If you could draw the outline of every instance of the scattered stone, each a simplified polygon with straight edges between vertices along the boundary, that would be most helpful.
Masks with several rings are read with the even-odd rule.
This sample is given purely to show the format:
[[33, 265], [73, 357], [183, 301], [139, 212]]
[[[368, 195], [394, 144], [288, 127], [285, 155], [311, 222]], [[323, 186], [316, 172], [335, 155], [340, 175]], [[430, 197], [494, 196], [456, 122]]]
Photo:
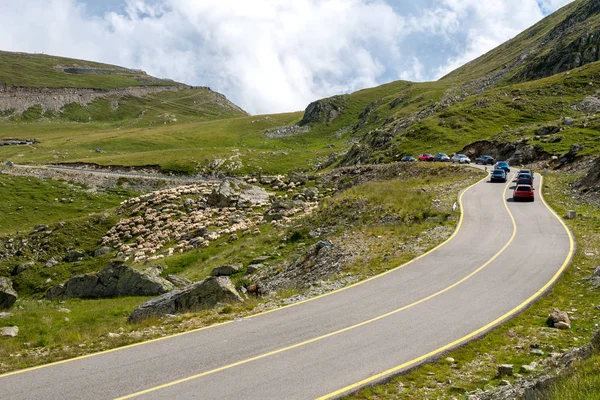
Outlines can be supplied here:
[[13, 326], [11, 327], [3, 327], [1, 331], [1, 336], [15, 337], [18, 335], [19, 329], [17, 326]]
[[530, 352], [530, 353], [535, 355], [542, 356], [544, 355], [544, 352], [540, 349], [532, 349]]
[[40, 224], [38, 224], [34, 226], [34, 231], [36, 232], [40, 231], [44, 231], [48, 229], [49, 228], [48, 225]]
[[249, 265], [257, 264], [261, 264], [270, 259], [272, 257], [267, 255], [266, 255], [264, 256], [260, 256], [250, 261]]
[[121, 335], [117, 333], [109, 332], [107, 335], [108, 338], [117, 338], [121, 336]]
[[71, 313], [71, 310], [63, 307], [64, 308], [60, 308], [56, 311], [63, 313]]
[[567, 313], [556, 308], [549, 314], [547, 321], [549, 325], [559, 329], [565, 329], [570, 328], [570, 322], [569, 317]]
[[531, 373], [535, 371], [536, 369], [536, 367], [532, 365], [522, 365], [520, 368], [520, 372], [523, 373]]
[[138, 322], [153, 316], [159, 316], [167, 314], [174, 314], [212, 307], [219, 303], [241, 302], [243, 300], [228, 277], [209, 277], [202, 281], [193, 284], [181, 289], [177, 289], [169, 293], [164, 294], [148, 301], [135, 308], [129, 318], [129, 322]]
[[165, 279], [170, 282], [177, 288], [181, 288], [189, 285], [193, 283], [192, 281], [186, 278], [175, 275], [170, 274], [168, 275], [167, 275]]
[[30, 268], [34, 266], [36, 264], [33, 262], [30, 262], [21, 264], [15, 266], [11, 272], [12, 277], [13, 276], [16, 276]]
[[51, 268], [57, 265], [58, 265], [59, 261], [55, 258], [57, 257], [52, 257], [46, 262], [45, 267], [46, 268]]
[[600, 266], [596, 267], [594, 271], [593, 276], [600, 277]]
[[499, 383], [500, 386], [511, 386], [511, 383], [507, 380], [501, 380]]
[[15, 315], [13, 313], [5, 312], [0, 312], [0, 319], [6, 319], [11, 317]]
[[502, 364], [498, 366], [498, 377], [501, 378], [507, 376], [513, 376], [514, 372], [514, 366], [511, 364]]
[[243, 267], [243, 264], [239, 263], [235, 263], [237, 264], [226, 265], [220, 266], [213, 269], [211, 273], [211, 276], [229, 276], [237, 273], [240, 272]]
[[73, 262], [80, 261], [84, 258], [85, 254], [81, 251], [77, 250], [70, 250], [64, 260], [67, 262]]
[[173, 284], [165, 279], [156, 275], [157, 268], [149, 268], [148, 270], [140, 271], [132, 268], [119, 261], [113, 261], [108, 267], [99, 272], [73, 276], [66, 283], [57, 285], [50, 288], [46, 294], [46, 299], [51, 300], [73, 298], [97, 298], [121, 296], [147, 296], [156, 295], [168, 292], [174, 288]]
[[451, 357], [448, 357], [444, 360], [450, 363], [454, 363], [455, 361], [455, 359]]
[[98, 249], [94, 252], [94, 257], [99, 257], [109, 253], [113, 251], [114, 250], [113, 248], [108, 246], [105, 246]]
[[229, 242], [237, 241], [239, 239], [237, 234], [232, 234], [229, 238]]
[[17, 299], [18, 296], [12, 285], [12, 281], [8, 278], [4, 277], [0, 277], [0, 309], [7, 309], [11, 308]]
[[251, 264], [246, 267], [246, 270], [247, 274], [251, 274], [256, 272], [264, 267], [264, 264]]

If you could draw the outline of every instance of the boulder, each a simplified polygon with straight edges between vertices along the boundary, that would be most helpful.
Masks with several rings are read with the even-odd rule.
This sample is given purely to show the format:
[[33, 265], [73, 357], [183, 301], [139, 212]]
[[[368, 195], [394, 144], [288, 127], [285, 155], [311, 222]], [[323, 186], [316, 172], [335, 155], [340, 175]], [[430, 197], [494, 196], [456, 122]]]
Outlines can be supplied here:
[[113, 261], [108, 267], [99, 272], [73, 276], [67, 282], [51, 287], [46, 294], [46, 299], [51, 300], [73, 298], [99, 298], [121, 296], [150, 296], [157, 295], [171, 291], [174, 287], [172, 283], [165, 279], [158, 276], [162, 270], [152, 267], [143, 271], [134, 269], [119, 261]]
[[99, 257], [109, 253], [113, 251], [114, 249], [111, 247], [109, 247], [105, 246], [107, 247], [102, 247], [98, 249], [94, 252], [94, 257]]
[[218, 188], [214, 188], [213, 190], [207, 198], [207, 205], [218, 208], [233, 207], [237, 205], [239, 198], [239, 193], [235, 189], [232, 184], [229, 180], [225, 180], [220, 184]]
[[514, 373], [514, 366], [511, 364], [502, 364], [498, 366], [498, 377], [501, 378], [507, 376], [512, 376]]
[[567, 313], [556, 308], [549, 314], [547, 321], [548, 325], [552, 326], [559, 329], [565, 329], [570, 327], [570, 320]]
[[211, 276], [229, 276], [237, 273], [240, 272], [244, 265], [240, 264], [232, 264], [230, 265], [224, 265], [214, 268], [211, 273]]
[[170, 274], [168, 275], [167, 275], [165, 279], [170, 282], [177, 288], [181, 288], [192, 284], [193, 282], [190, 280], [186, 278], [175, 275]]
[[260, 264], [252, 264], [247, 266], [246, 269], [246, 273], [249, 274], [255, 273], [257, 271], [263, 268], [264, 268], [264, 264], [258, 263]]
[[181, 289], [177, 289], [169, 293], [164, 294], [148, 301], [135, 308], [129, 318], [129, 322], [138, 322], [153, 316], [161, 316], [167, 314], [173, 314], [214, 307], [217, 303], [230, 302], [242, 302], [241, 297], [228, 277], [209, 277], [204, 280], [193, 284]]
[[17, 326], [13, 326], [9, 327], [3, 327], [0, 334], [3, 336], [15, 337], [18, 335], [19, 329]]
[[263, 263], [271, 258], [271, 256], [267, 255], [263, 255], [265, 256], [261, 256], [257, 257], [250, 261], [248, 265], [258, 264], [262, 264]]
[[270, 194], [263, 189], [257, 186], [251, 186], [244, 189], [243, 187], [239, 194], [238, 206], [256, 206], [265, 205], [269, 204], [270, 200]]
[[0, 309], [7, 309], [13, 306], [18, 296], [12, 285], [12, 281], [8, 278], [4, 277], [0, 277]]
[[64, 260], [67, 262], [72, 262], [81, 261], [85, 255], [82, 251], [76, 250], [72, 250], [67, 253], [67, 254]]
[[0, 312], [0, 319], [6, 319], [11, 317], [15, 315], [13, 313], [5, 312]]
[[33, 262], [30, 262], [21, 264], [15, 266], [11, 272], [12, 277], [13, 276], [16, 276], [28, 269], [34, 266], [36, 264]]
[[536, 130], [535, 133], [537, 135], [542, 136], [554, 134], [560, 131], [562, 129], [558, 126], [545, 126]]

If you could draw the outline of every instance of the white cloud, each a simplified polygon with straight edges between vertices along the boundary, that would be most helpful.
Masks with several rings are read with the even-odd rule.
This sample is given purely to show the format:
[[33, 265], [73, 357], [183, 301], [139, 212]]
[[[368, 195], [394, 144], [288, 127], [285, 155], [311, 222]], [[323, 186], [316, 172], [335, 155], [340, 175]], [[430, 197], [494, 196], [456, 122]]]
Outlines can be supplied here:
[[372, 86], [396, 79], [428, 80], [489, 50], [538, 20], [547, 12], [565, 4], [565, 0], [498, 0], [493, 2], [474, 0], [441, 0], [434, 6], [425, 0], [410, 10], [400, 2], [377, 0], [256, 0], [251, 2], [243, 0], [126, 0], [126, 4], [101, 14], [92, 14], [83, 2], [88, 0], [29, 0], [25, 2], [3, 2], [0, 8], [3, 18], [0, 48], [15, 51], [41, 52], [110, 63], [147, 70], [152, 75], [169, 78], [195, 85], [209, 85], [252, 113], [275, 112], [303, 109], [309, 102], [319, 98]]

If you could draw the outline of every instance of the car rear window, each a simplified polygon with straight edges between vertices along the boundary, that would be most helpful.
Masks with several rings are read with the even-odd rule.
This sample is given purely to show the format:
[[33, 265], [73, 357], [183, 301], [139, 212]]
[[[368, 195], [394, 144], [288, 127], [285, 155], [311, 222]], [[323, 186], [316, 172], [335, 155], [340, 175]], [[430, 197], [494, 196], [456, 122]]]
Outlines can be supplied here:
[[527, 192], [531, 191], [531, 187], [529, 186], [518, 186], [517, 189], [517, 191], [522, 191]]

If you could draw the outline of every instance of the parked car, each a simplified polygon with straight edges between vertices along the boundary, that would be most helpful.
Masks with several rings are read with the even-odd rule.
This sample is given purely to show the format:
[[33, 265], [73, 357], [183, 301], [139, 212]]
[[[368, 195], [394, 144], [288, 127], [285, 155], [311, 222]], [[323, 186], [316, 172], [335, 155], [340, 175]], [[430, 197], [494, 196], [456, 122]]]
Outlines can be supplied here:
[[533, 179], [532, 175], [525, 173], [519, 173], [519, 174], [516, 180], [517, 185], [521, 184], [532, 185], [533, 185]]
[[443, 153], [438, 153], [433, 157], [433, 161], [444, 162], [448, 162], [450, 161], [450, 157], [447, 155]]
[[494, 167], [496, 169], [502, 169], [506, 171], [504, 172], [510, 173], [510, 168], [509, 164], [505, 161], [500, 161], [496, 163]]
[[490, 181], [493, 182], [506, 182], [507, 178], [507, 175], [504, 169], [495, 169], [492, 173], [490, 177]]
[[14, 166], [14, 163], [12, 161], [8, 161], [7, 163], [6, 161], [6, 166], [12, 166], [10, 167]]
[[493, 165], [495, 163], [495, 159], [492, 157], [488, 155], [484, 155], [477, 157], [475, 160], [475, 164], [489, 165]]
[[402, 157], [400, 161], [403, 162], [414, 162], [417, 160], [414, 157], [410, 156], [406, 156]]
[[516, 201], [523, 199], [525, 200], [534, 201], [534, 191], [535, 189], [530, 185], [517, 185], [513, 193], [513, 200]]
[[418, 161], [433, 161], [434, 156], [428, 153], [424, 153], [420, 155], [419, 155], [418, 159], [420, 160]]
[[456, 154], [451, 158], [451, 162], [456, 163], [456, 162], [460, 164], [470, 164], [471, 162], [470, 158], [463, 154]]

